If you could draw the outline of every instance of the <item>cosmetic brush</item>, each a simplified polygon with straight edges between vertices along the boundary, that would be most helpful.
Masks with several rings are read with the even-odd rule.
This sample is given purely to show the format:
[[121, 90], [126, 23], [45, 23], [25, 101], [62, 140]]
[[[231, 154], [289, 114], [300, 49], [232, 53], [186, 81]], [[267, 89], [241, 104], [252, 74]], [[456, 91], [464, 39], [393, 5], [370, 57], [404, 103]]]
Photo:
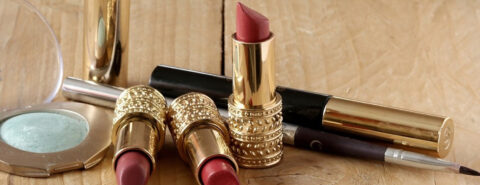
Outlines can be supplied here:
[[[289, 124], [283, 122], [283, 143], [300, 148], [307, 148], [318, 151], [364, 159], [382, 161], [395, 164], [419, 168], [435, 170], [452, 171], [458, 173], [475, 176], [480, 176], [479, 172], [464, 166], [443, 160], [416, 153], [374, 144], [367, 142], [327, 132]], [[84, 80], [68, 77], [64, 80], [62, 90], [65, 97], [72, 100], [113, 108], [116, 100], [124, 89], [116, 87]], [[224, 109], [219, 108], [218, 110], [222, 117], [228, 117], [228, 112]], [[171, 102], [172, 98], [166, 97], [167, 102]]]
[[379, 145], [330, 133], [285, 123], [283, 123], [283, 142], [286, 144], [301, 148], [306, 148], [317, 151], [352, 157], [371, 160], [383, 161], [389, 163], [425, 169], [454, 172], [467, 175], [480, 176], [479, 172], [459, 164], [417, 153]]

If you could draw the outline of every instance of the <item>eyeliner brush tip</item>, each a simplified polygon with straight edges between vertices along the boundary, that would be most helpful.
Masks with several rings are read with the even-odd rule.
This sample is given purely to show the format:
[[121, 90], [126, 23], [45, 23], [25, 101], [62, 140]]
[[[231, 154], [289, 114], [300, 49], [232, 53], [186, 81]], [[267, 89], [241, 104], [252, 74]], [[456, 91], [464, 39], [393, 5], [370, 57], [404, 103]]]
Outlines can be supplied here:
[[480, 176], [480, 172], [474, 170], [463, 166], [461, 166], [459, 170], [459, 173], [469, 175], [476, 176]]

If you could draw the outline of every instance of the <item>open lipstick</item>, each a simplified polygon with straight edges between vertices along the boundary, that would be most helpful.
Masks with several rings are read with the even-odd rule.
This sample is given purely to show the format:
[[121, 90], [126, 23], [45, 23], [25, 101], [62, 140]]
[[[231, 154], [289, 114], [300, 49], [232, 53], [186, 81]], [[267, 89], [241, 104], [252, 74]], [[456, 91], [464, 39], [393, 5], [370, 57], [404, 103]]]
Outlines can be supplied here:
[[113, 121], [112, 138], [112, 142], [114, 146], [114, 153], [113, 162], [118, 185], [142, 185], [146, 184], [151, 173], [154, 170], [156, 161], [155, 158], [157, 153], [163, 145], [165, 136], [165, 126], [164, 122], [166, 114], [166, 103], [163, 95], [153, 88], [146, 86], [134, 86], [123, 91], [118, 98], [116, 102], [116, 106], [114, 111], [115, 115]]
[[230, 96], [228, 102], [228, 110], [230, 115], [228, 123], [232, 140], [231, 147], [235, 157], [240, 166], [250, 168], [265, 168], [277, 164], [281, 159], [283, 154], [282, 133], [282, 113], [281, 115], [282, 103], [281, 96], [275, 92], [275, 69], [274, 46], [274, 36], [269, 30], [269, 22], [267, 18], [238, 2], [237, 7], [237, 32], [232, 36], [233, 44], [233, 92]]
[[230, 139], [227, 127], [223, 121], [213, 101], [205, 95], [198, 93], [189, 93], [176, 98], [169, 107], [167, 116], [168, 120], [167, 123], [173, 139], [176, 144], [179, 154], [184, 161], [188, 162], [198, 183], [204, 185], [238, 185], [239, 183], [237, 175], [238, 167], [236, 162], [229, 148], [229, 143]]

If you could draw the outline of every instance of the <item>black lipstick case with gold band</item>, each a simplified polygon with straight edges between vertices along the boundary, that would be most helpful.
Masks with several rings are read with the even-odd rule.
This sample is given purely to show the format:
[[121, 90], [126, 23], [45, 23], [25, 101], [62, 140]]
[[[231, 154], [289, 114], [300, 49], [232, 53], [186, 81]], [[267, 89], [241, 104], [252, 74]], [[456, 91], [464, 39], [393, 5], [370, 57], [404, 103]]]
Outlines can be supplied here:
[[[449, 117], [428, 114], [352, 100], [330, 95], [321, 94], [283, 87], [277, 87], [276, 91], [282, 96], [283, 106], [283, 117], [285, 122], [309, 128], [320, 130], [333, 130], [349, 134], [359, 135], [385, 141], [399, 147], [437, 157], [445, 157], [452, 147], [454, 135], [454, 123]], [[222, 76], [177, 68], [163, 65], [158, 65], [152, 73], [150, 81], [150, 86], [162, 91], [166, 96], [175, 97], [187, 92], [194, 91], [204, 93], [212, 98], [219, 107], [228, 107], [228, 98], [232, 92], [232, 79]]]

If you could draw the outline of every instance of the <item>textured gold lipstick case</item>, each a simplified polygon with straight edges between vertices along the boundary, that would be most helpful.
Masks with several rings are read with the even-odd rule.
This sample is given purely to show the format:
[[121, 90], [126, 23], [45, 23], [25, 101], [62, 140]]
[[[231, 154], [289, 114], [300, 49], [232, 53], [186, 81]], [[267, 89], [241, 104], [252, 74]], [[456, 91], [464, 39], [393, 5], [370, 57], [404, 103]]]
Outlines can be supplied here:
[[231, 148], [237, 161], [240, 166], [248, 168], [265, 168], [277, 164], [281, 159], [283, 154], [282, 131], [282, 105], [281, 96], [275, 92], [275, 81], [274, 36], [272, 33], [270, 38], [265, 41], [257, 43], [247, 43], [236, 40], [233, 34], [233, 94], [229, 97], [228, 104], [228, 109], [230, 116], [228, 123], [232, 139], [231, 144]]
[[113, 163], [115, 168], [115, 162], [122, 153], [133, 150], [141, 151], [148, 156], [152, 164], [152, 169], [154, 169], [156, 161], [155, 157], [157, 153], [163, 145], [165, 136], [165, 125], [164, 123], [166, 115], [166, 102], [162, 94], [153, 88], [146, 86], [134, 86], [123, 91], [117, 100], [114, 114], [112, 134], [112, 140], [114, 147], [114, 154]]
[[221, 157], [231, 162], [238, 173], [238, 166], [229, 148], [229, 135], [228, 130], [219, 113], [212, 99], [205, 95], [200, 93], [188, 93], [177, 98], [173, 101], [168, 110], [167, 121], [169, 128], [180, 155], [183, 160], [188, 162], [199, 184], [203, 184], [199, 177], [202, 166], [209, 160], [216, 157]]
[[105, 83], [115, 83], [119, 77], [121, 69], [125, 69], [127, 64], [128, 54], [129, 14], [130, 0], [85, 0], [84, 9], [84, 45], [83, 50], [84, 56], [84, 78], [98, 82]]

